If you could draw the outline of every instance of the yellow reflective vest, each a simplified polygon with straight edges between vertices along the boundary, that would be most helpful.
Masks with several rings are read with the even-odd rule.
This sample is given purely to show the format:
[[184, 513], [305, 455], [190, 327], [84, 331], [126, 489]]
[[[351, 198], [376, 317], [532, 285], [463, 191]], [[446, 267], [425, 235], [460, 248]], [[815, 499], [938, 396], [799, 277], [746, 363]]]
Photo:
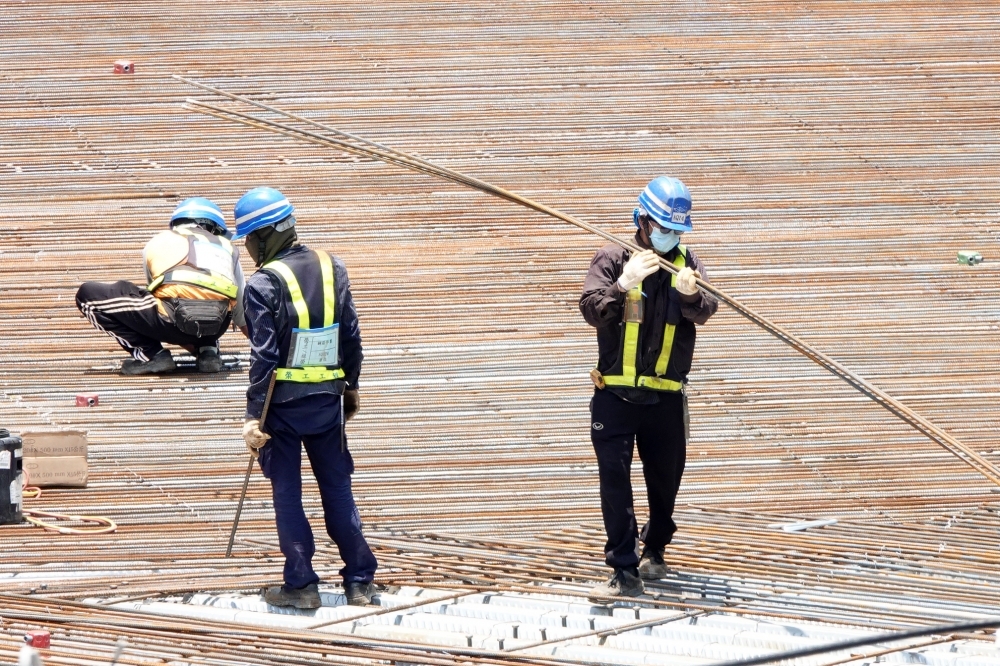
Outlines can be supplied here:
[[[291, 316], [289, 330], [280, 333], [279, 356], [288, 365], [293, 329], [300, 331], [315, 331], [336, 325], [336, 286], [333, 262], [330, 255], [323, 251], [310, 250], [304, 253], [269, 262], [260, 268], [278, 276], [283, 287], [284, 306]], [[275, 381], [314, 383], [342, 379], [345, 375], [337, 360], [336, 364], [328, 366], [300, 367], [280, 367], [276, 369]]]
[[229, 240], [198, 228], [180, 227], [162, 232], [149, 241], [144, 250], [147, 272], [151, 278], [147, 289], [159, 298], [189, 298], [198, 300], [227, 299], [234, 302], [239, 292], [233, 265], [234, 248]]
[[[652, 375], [637, 375], [636, 368], [640, 342], [641, 323], [626, 320], [623, 327], [619, 367], [613, 368], [612, 372], [619, 371], [615, 374], [604, 374], [601, 378], [606, 386], [639, 388], [659, 391], [676, 392], [683, 390], [683, 382], [667, 378], [671, 356], [673, 352], [676, 324], [665, 324], [661, 349]], [[626, 304], [624, 309], [627, 313], [629, 301], [639, 302], [644, 298], [641, 282], [626, 294]], [[672, 264], [680, 269], [686, 266], [687, 251], [682, 244]], [[676, 274], [671, 274], [671, 287], [676, 287]]]

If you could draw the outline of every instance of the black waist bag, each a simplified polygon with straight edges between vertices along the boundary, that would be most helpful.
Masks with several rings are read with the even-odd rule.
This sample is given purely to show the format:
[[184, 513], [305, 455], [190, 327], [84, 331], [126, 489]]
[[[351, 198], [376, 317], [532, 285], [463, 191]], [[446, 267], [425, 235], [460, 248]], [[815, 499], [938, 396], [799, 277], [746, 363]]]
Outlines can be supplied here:
[[173, 307], [172, 319], [174, 323], [181, 332], [196, 337], [206, 337], [215, 336], [223, 332], [228, 320], [230, 304], [228, 300], [211, 300], [171, 299]]

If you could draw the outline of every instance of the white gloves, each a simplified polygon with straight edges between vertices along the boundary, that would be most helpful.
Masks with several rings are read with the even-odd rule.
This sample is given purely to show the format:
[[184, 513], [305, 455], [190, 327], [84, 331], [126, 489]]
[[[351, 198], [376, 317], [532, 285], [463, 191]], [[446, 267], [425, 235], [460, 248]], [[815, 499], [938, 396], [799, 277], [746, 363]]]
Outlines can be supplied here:
[[676, 282], [676, 289], [681, 293], [687, 295], [694, 295], [699, 291], [695, 280], [702, 278], [700, 272], [693, 270], [689, 267], [684, 267], [678, 272]]
[[271, 437], [271, 436], [263, 432], [259, 429], [260, 423], [258, 419], [253, 419], [245, 422], [243, 429], [243, 437], [249, 452], [254, 459], [258, 458], [259, 453], [258, 449], [264, 446]]
[[618, 284], [622, 291], [626, 292], [638, 285], [643, 279], [659, 270], [659, 256], [652, 250], [645, 250], [632, 255], [624, 267], [623, 273], [618, 280]]

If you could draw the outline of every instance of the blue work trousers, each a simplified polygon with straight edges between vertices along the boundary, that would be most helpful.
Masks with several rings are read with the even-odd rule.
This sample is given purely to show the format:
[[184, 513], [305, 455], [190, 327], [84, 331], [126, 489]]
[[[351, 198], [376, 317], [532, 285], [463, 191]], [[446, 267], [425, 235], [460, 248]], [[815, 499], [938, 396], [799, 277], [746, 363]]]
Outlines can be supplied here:
[[271, 481], [276, 522], [280, 548], [285, 557], [284, 582], [289, 588], [299, 588], [320, 581], [311, 564], [315, 549], [313, 533], [304, 511], [302, 501], [301, 456], [303, 443], [319, 487], [327, 532], [337, 546], [344, 566], [339, 572], [345, 582], [371, 582], [378, 564], [362, 533], [361, 520], [351, 491], [351, 477], [354, 467], [342, 428], [340, 396], [331, 394], [317, 394], [278, 404], [270, 404], [263, 430], [272, 437], [260, 451], [259, 462], [264, 476]]
[[[591, 403], [591, 438], [598, 462], [602, 514], [607, 536], [605, 549], [606, 563], [613, 568], [634, 569], [639, 563], [639, 539], [650, 549], [659, 550], [670, 542], [677, 528], [672, 516], [685, 464], [686, 444], [684, 397], [681, 393], [661, 393], [659, 403], [646, 405], [627, 402], [608, 390], [596, 390]], [[649, 520], [639, 535], [634, 511], [631, 472], [633, 451], [637, 448], [642, 463], [649, 508]]]

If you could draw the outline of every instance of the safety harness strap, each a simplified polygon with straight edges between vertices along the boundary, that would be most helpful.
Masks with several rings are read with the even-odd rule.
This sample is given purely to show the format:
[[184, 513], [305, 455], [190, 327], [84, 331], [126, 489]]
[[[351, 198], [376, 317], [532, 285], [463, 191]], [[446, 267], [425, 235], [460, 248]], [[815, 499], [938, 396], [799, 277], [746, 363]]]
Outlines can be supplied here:
[[153, 292], [162, 284], [173, 283], [180, 283], [196, 285], [223, 295], [231, 299], [236, 299], [238, 292], [237, 285], [223, 277], [201, 272], [190, 268], [175, 268], [154, 279], [147, 287], [148, 291]]
[[324, 320], [323, 327], [327, 328], [333, 325], [335, 312], [336, 301], [335, 284], [333, 267], [331, 258], [329, 254], [321, 251], [316, 253], [319, 255], [322, 276], [323, 280], [324, 302]]
[[272, 269], [281, 275], [288, 289], [291, 300], [298, 317], [298, 329], [308, 330], [310, 326], [310, 319], [308, 307], [296, 277], [291, 268], [282, 262], [276, 260], [265, 265], [264, 268]]
[[[636, 322], [626, 322], [622, 347], [622, 375], [603, 375], [603, 382], [609, 386], [634, 387], [665, 391], [681, 391], [684, 383], [663, 378], [666, 373], [673, 345], [676, 326], [668, 323], [665, 327], [661, 349], [655, 367], [656, 376], [636, 375], [636, 367], [640, 335], [640, 324]], [[680, 245], [678, 254], [673, 263], [679, 270], [686, 265], [686, 246]], [[642, 282], [629, 292], [626, 298], [637, 299], [642, 298]], [[671, 274], [671, 286], [676, 287], [676, 274]]]
[[[273, 269], [280, 274], [288, 288], [292, 303], [298, 317], [298, 328], [304, 330], [310, 329], [310, 317], [307, 303], [294, 273], [288, 265], [279, 260], [275, 260], [266, 264], [263, 268]], [[323, 284], [324, 305], [323, 322], [323, 329], [334, 324], [336, 301], [336, 295], [334, 273], [331, 257], [327, 252], [315, 252], [319, 259]]]

